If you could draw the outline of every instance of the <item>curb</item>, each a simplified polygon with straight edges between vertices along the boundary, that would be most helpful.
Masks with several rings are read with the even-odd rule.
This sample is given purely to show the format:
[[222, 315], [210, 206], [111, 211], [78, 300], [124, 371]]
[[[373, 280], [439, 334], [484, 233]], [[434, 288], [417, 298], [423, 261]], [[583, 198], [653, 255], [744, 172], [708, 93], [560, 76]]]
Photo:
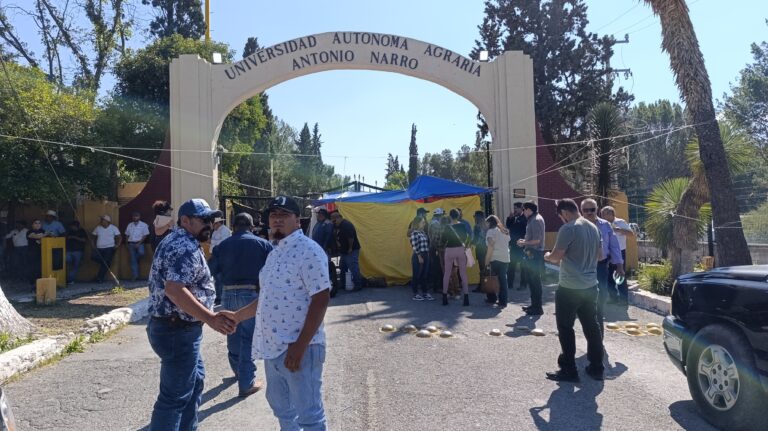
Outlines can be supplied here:
[[662, 316], [666, 316], [671, 314], [671, 298], [659, 295], [640, 289], [636, 282], [629, 285], [629, 303], [634, 306], [653, 312]]
[[49, 337], [34, 341], [4, 353], [0, 355], [0, 383], [3, 383], [15, 375], [29, 371], [46, 361], [62, 353], [67, 346], [79, 336], [85, 336], [87, 341], [93, 335], [97, 333], [103, 334], [114, 330], [126, 324], [141, 320], [148, 315], [149, 298], [146, 298], [129, 306], [115, 309], [101, 316], [87, 320], [78, 333], [71, 333], [64, 335]]

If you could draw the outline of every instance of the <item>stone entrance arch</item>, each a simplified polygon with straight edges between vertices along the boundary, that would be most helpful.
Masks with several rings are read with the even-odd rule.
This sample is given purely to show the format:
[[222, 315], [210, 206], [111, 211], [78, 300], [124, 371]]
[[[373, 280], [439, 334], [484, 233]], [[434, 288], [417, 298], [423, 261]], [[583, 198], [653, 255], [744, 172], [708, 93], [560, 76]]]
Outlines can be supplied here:
[[[358, 69], [398, 73], [426, 80], [442, 86], [467, 99], [476, 106], [486, 119], [492, 136], [493, 165], [496, 211], [502, 216], [511, 212], [513, 189], [523, 189], [528, 196], [537, 196], [536, 163], [536, 142], [532, 60], [520, 51], [506, 52], [491, 62], [477, 62], [457, 53], [436, 45], [397, 35], [360, 32], [330, 32], [297, 38], [262, 49], [248, 57], [232, 64], [211, 64], [195, 55], [184, 55], [172, 61], [170, 68], [170, 120], [171, 148], [193, 151], [171, 151], [171, 191], [173, 206], [177, 209], [184, 200], [201, 196], [212, 202], [218, 202], [217, 166], [214, 150], [222, 123], [230, 111], [245, 100], [287, 80], [322, 71]], [[213, 173], [213, 179], [193, 173]], [[521, 148], [514, 151], [503, 150]]]

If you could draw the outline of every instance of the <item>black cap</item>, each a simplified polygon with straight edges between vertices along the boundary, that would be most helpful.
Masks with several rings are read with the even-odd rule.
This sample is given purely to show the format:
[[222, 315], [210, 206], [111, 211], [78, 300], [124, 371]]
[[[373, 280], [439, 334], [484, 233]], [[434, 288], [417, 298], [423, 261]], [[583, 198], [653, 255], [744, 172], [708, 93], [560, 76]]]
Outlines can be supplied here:
[[278, 209], [282, 209], [293, 213], [297, 216], [300, 216], [301, 210], [299, 206], [296, 201], [291, 198], [287, 196], [277, 196], [269, 203], [267, 210], [267, 214], [273, 210]]
[[428, 212], [429, 211], [425, 208], [421, 207], [417, 209], [416, 212], [417, 216], [419, 214], [427, 214]]
[[477, 210], [479, 211], [475, 211], [474, 214], [475, 217], [485, 217], [485, 215], [483, 211]]

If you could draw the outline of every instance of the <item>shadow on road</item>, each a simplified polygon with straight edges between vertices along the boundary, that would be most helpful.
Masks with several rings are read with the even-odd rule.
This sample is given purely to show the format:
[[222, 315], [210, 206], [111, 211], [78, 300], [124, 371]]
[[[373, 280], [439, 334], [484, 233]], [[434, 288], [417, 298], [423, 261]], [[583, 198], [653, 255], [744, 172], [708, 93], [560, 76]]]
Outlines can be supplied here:
[[680, 426], [682, 429], [689, 430], [715, 430], [715, 428], [709, 425], [700, 417], [696, 406], [694, 400], [685, 400], [672, 403], [669, 407], [670, 415]]
[[529, 410], [534, 423], [538, 430], [555, 431], [573, 429], [577, 423], [580, 430], [600, 430], [603, 422], [603, 415], [598, 413], [597, 396], [603, 391], [604, 383], [587, 378], [579, 384], [560, 382], [557, 389], [553, 391], [545, 405], [538, 407], [534, 407]]

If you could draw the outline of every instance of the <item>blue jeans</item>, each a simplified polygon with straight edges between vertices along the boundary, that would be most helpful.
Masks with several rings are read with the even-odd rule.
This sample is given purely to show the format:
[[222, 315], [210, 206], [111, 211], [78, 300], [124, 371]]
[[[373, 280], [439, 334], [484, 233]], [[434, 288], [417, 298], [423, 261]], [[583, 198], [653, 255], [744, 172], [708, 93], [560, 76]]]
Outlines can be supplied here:
[[487, 294], [488, 302], [495, 303], [498, 299], [498, 305], [501, 307], [505, 307], [508, 302], [508, 292], [507, 285], [508, 281], [507, 276], [509, 263], [493, 260], [495, 261], [491, 261], [490, 266], [492, 273], [498, 277], [499, 289], [498, 295], [491, 294]]
[[[421, 294], [427, 294], [427, 282], [429, 271], [429, 254], [426, 252], [418, 254], [412, 253], [412, 289], [414, 294], [419, 294], [419, 287], [421, 287]], [[419, 263], [418, 256], [422, 257], [422, 263]]]
[[139, 263], [145, 252], [144, 243], [128, 243], [128, 247], [130, 254], [130, 266], [133, 280], [139, 278]]
[[[251, 356], [252, 348], [253, 336], [255, 325], [255, 318], [251, 318], [246, 320], [241, 321], [237, 327], [235, 333], [227, 336], [227, 342], [228, 358], [230, 367], [238, 380], [239, 392], [245, 392], [255, 384], [256, 365]], [[223, 294], [222, 303], [223, 308], [228, 310], [235, 311], [249, 304], [258, 299], [258, 292], [254, 289], [235, 289], [233, 290], [224, 290]]]
[[204, 385], [205, 370], [200, 352], [202, 337], [202, 325], [195, 325], [184, 327], [176, 327], [167, 322], [150, 319], [147, 328], [148, 339], [152, 348], [161, 360], [159, 394], [155, 403], [149, 428], [150, 431], [197, 430], [198, 410]]
[[343, 285], [345, 283], [345, 279], [344, 275], [348, 269], [352, 274], [353, 285], [356, 289], [362, 287], [361, 282], [361, 277], [359, 267], [359, 259], [360, 249], [350, 251], [348, 254], [341, 254], [340, 267], [341, 281]]
[[284, 364], [286, 352], [274, 359], [268, 359], [264, 361], [266, 380], [266, 398], [275, 415], [279, 421], [281, 431], [322, 431], [326, 430], [326, 419], [322, 399], [322, 372], [325, 359], [325, 345], [311, 344], [305, 352], [298, 371], [294, 372], [288, 371]]
[[67, 282], [75, 282], [77, 275], [82, 259], [83, 255], [83, 251], [66, 251], [66, 261], [69, 266], [67, 274]]

